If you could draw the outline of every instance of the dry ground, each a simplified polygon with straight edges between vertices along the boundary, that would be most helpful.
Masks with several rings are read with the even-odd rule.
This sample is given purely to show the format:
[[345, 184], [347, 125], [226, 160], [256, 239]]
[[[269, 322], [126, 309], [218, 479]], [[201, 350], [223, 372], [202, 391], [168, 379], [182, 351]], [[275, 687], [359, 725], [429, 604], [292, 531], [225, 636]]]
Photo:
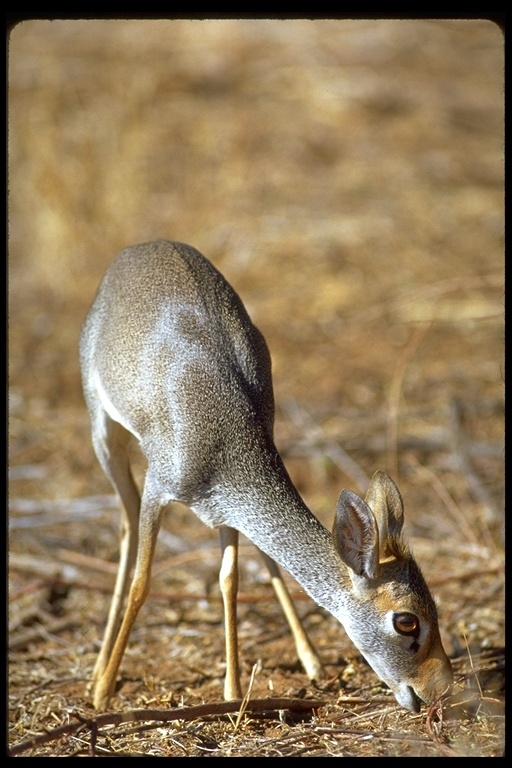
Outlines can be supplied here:
[[456, 687], [439, 712], [410, 713], [398, 708], [334, 620], [310, 602], [290, 580], [301, 613], [325, 662], [327, 678], [315, 688], [303, 674], [255, 550], [244, 539], [240, 610], [244, 687], [253, 698], [284, 697], [325, 702], [310, 714], [267, 712], [237, 718], [214, 709], [222, 701], [223, 631], [217, 579], [218, 538], [182, 507], [169, 510], [158, 545], [152, 593], [136, 624], [110, 712], [212, 705], [210, 713], [187, 712], [176, 722], [101, 727], [91, 748], [91, 727], [17, 752], [34, 756], [108, 755], [239, 756], [497, 756], [504, 747], [503, 184], [503, 43], [500, 29], [486, 21], [188, 21], [36, 22], [23, 23], [11, 35], [9, 55], [9, 255], [10, 557], [9, 746], [94, 714], [85, 691], [102, 634], [117, 555], [117, 515], [112, 492], [93, 455], [76, 359], [78, 331], [102, 274], [119, 247], [161, 237], [190, 242], [212, 259], [241, 294], [272, 349], [277, 406], [276, 439], [301, 494], [327, 526], [342, 486], [364, 493], [368, 475], [385, 468], [399, 481], [406, 505], [407, 529], [420, 564], [439, 599], [442, 635], [455, 669]]

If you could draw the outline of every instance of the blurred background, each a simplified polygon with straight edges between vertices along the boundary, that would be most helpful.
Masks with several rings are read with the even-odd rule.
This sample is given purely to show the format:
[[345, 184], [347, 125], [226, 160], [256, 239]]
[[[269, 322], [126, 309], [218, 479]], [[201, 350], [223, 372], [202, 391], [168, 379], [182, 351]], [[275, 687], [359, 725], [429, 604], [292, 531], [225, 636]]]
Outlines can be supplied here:
[[[12, 428], [11, 461], [50, 462], [57, 496], [90, 487], [87, 426], [82, 401], [76, 350], [79, 329], [103, 272], [119, 249], [132, 243], [164, 237], [192, 244], [215, 262], [242, 296], [271, 349], [278, 408], [294, 399], [339, 440], [368, 473], [387, 461], [397, 468], [386, 426], [392, 404], [394, 419], [419, 418], [406, 429], [411, 439], [438, 435], [449, 426], [448, 408], [457, 400], [471, 422], [473, 439], [498, 447], [502, 437], [503, 287], [503, 41], [499, 28], [487, 21], [389, 21], [162, 20], [156, 21], [36, 21], [23, 23], [12, 31], [9, 52], [9, 361]], [[483, 480], [500, 509], [501, 460], [494, 476], [484, 465]], [[320, 505], [326, 487], [310, 489]], [[80, 478], [59, 476], [70, 469], [82, 470]], [[380, 447], [362, 440], [368, 428]]]
[[[103, 273], [119, 248], [160, 237], [191, 243], [213, 261], [241, 295], [253, 319], [265, 335], [272, 355], [277, 408], [276, 438], [292, 476], [310, 507], [330, 526], [337, 495], [345, 485], [364, 495], [367, 478], [379, 467], [394, 475], [405, 499], [407, 522], [428, 576], [500, 562], [503, 550], [504, 74], [503, 37], [499, 28], [486, 20], [163, 20], [61, 21], [26, 21], [12, 30], [9, 43], [8, 96], [9, 230], [8, 237], [11, 551], [52, 559], [59, 545], [116, 560], [117, 544], [115, 503], [93, 533], [86, 518], [56, 528], [15, 524], [17, 516], [38, 516], [48, 503], [54, 510], [111, 490], [93, 455], [78, 366], [77, 343], [81, 324]], [[449, 632], [497, 643], [503, 632], [501, 577], [494, 573], [476, 601], [474, 584], [441, 586]], [[215, 541], [215, 533], [188, 525], [183, 540]], [[178, 515], [164, 525], [178, 537], [184, 518]]]

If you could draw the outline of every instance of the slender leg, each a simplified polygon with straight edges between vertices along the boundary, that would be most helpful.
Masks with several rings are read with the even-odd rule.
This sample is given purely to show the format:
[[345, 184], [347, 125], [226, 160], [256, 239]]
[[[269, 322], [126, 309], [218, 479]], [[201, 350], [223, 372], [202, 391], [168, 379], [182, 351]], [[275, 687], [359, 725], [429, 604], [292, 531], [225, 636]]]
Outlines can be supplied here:
[[94, 689], [93, 702], [96, 709], [105, 709], [114, 690], [118, 671], [133, 625], [140, 609], [146, 599], [150, 586], [151, 569], [162, 513], [165, 506], [159, 499], [157, 495], [151, 495], [148, 489], [148, 475], [146, 475], [146, 482], [142, 499], [141, 508], [137, 557], [134, 574], [129, 593], [126, 608], [123, 619], [105, 668], [101, 675], [96, 681]]
[[105, 630], [101, 649], [96, 662], [92, 678], [93, 682], [99, 679], [105, 671], [120, 625], [130, 574], [135, 562], [138, 544], [138, 529], [140, 509], [140, 497], [130, 471], [127, 448], [130, 435], [118, 424], [110, 420], [103, 411], [101, 426], [97, 420], [94, 432], [94, 444], [98, 458], [119, 497], [121, 514], [120, 539], [120, 558], [116, 581]]
[[279, 569], [275, 561], [261, 551], [262, 557], [270, 574], [273, 587], [293, 636], [299, 658], [310, 680], [321, 680], [324, 676], [322, 664], [303, 626]]
[[219, 577], [220, 587], [223, 599], [224, 607], [226, 647], [226, 674], [224, 688], [224, 700], [232, 700], [242, 698], [242, 692], [240, 682], [240, 673], [238, 655], [237, 624], [238, 561], [238, 531], [230, 527], [220, 527], [220, 534], [222, 561]]

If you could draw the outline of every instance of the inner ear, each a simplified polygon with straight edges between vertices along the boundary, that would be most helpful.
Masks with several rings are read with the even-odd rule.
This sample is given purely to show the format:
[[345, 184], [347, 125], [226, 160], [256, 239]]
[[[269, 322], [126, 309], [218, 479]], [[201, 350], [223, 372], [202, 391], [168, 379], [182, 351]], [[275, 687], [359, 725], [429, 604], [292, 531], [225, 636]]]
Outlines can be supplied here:
[[376, 519], [367, 503], [350, 490], [344, 489], [340, 495], [337, 504], [332, 533], [334, 546], [339, 556], [353, 574], [370, 579], [377, 578], [379, 566], [379, 533]]

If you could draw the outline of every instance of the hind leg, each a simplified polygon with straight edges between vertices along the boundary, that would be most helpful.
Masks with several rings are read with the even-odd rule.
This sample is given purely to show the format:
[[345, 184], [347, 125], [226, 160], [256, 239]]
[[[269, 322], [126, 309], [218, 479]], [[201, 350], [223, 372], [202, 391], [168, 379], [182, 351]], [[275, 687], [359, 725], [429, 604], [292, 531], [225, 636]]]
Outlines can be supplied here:
[[[116, 627], [123, 616], [119, 630], [108, 637], [108, 652], [104, 654], [101, 667], [97, 665], [98, 673], [95, 681], [93, 701], [95, 708], [102, 709], [106, 707], [115, 687], [118, 670], [134, 623], [139, 611], [146, 599], [150, 586], [151, 568], [162, 514], [166, 504], [157, 483], [153, 483], [149, 471], [146, 475], [140, 510], [140, 520], [134, 573], [124, 612], [114, 599], [108, 622], [112, 621], [112, 627]], [[127, 546], [127, 562], [131, 562], [131, 549]], [[123, 591], [125, 586], [123, 580]]]
[[140, 509], [140, 496], [131, 473], [128, 455], [128, 446], [131, 435], [124, 427], [112, 420], [98, 401], [97, 407], [91, 413], [93, 445], [98, 459], [119, 498], [121, 515], [120, 528], [120, 555], [118, 571], [101, 649], [94, 668], [92, 679], [96, 681], [102, 676], [108, 663], [121, 622], [130, 573], [134, 565], [138, 547], [138, 532]]

